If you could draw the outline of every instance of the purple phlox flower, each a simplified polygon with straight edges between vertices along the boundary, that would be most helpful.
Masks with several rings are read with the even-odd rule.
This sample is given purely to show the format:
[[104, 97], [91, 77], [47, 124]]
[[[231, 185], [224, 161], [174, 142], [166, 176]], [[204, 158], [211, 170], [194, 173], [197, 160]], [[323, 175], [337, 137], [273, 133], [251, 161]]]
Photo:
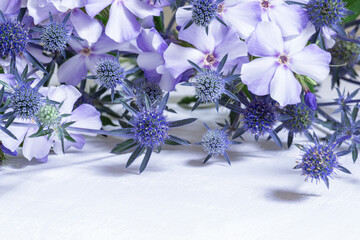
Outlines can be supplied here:
[[115, 41], [120, 43], [131, 40], [137, 37], [140, 33], [141, 28], [141, 24], [137, 21], [136, 17], [143, 19], [149, 16], [159, 16], [162, 10], [162, 8], [158, 6], [154, 5], [154, 1], [130, 0], [105, 0], [101, 1], [95, 0], [88, 0], [85, 5], [86, 11], [90, 17], [94, 17], [101, 11], [109, 5], [111, 4], [109, 15], [109, 19], [105, 31], [108, 36]]
[[102, 26], [99, 21], [95, 19], [90, 17], [79, 8], [83, 7], [85, 2], [84, 0], [54, 0], [50, 1], [46, 0], [28, 0], [27, 7], [29, 11], [29, 15], [34, 18], [34, 23], [38, 24], [49, 18], [49, 12], [51, 12], [53, 16], [60, 15], [59, 19], [63, 19], [68, 12], [71, 11], [69, 21], [73, 26], [81, 38], [86, 40], [91, 43], [96, 42], [102, 33]]
[[0, 3], [0, 12], [1, 10], [4, 14], [8, 14], [13, 15], [17, 14], [20, 9], [22, 0], [1, 0]]
[[167, 44], [157, 31], [153, 28], [149, 29], [143, 29], [137, 39], [137, 44], [140, 50], [142, 51], [137, 58], [137, 62], [139, 66], [144, 72], [146, 79], [150, 82], [157, 83], [163, 90], [168, 91], [173, 90], [178, 82], [179, 77], [176, 79], [172, 77], [170, 73], [165, 67], [165, 63], [163, 55], [168, 46]]
[[328, 76], [330, 70], [329, 65], [331, 59], [331, 55], [314, 44], [306, 46], [308, 39], [312, 36], [315, 31], [314, 27], [310, 25], [298, 36], [285, 42], [279, 28], [274, 22], [260, 22], [248, 41], [248, 45], [249, 53], [254, 56], [261, 57], [243, 65], [241, 72], [242, 81], [246, 84], [251, 92], [257, 95], [266, 95], [268, 94], [282, 106], [290, 104], [295, 104], [300, 102], [300, 95], [302, 88], [298, 80], [295, 78], [294, 73], [310, 77], [319, 83]]
[[[62, 118], [59, 124], [67, 122], [76, 121], [71, 127], [76, 127], [99, 130], [101, 127], [100, 113], [92, 106], [88, 104], [83, 104], [74, 110], [73, 107], [76, 101], [81, 95], [79, 91], [74, 86], [62, 85], [57, 87], [42, 88], [38, 91], [50, 100], [63, 103], [58, 110], [60, 114], [71, 114], [70, 116]], [[17, 137], [17, 140], [13, 139], [2, 132], [0, 132], [0, 137], [5, 147], [14, 152], [20, 145], [23, 142], [22, 154], [29, 160], [35, 158], [39, 161], [46, 162], [52, 146], [55, 153], [58, 154], [62, 153], [61, 141], [54, 132], [48, 139], [48, 136], [43, 136], [32, 138], [28, 137], [38, 132], [38, 127], [28, 127], [12, 126], [10, 125], [8, 129]], [[69, 131], [72, 138], [77, 141], [74, 143], [64, 139], [64, 146], [65, 150], [71, 147], [74, 147], [80, 149], [84, 146], [85, 140], [82, 135]], [[16, 119], [15, 122], [34, 123], [34, 120], [26, 120]], [[93, 134], [85, 134], [89, 136]]]
[[291, 5], [287, 4], [285, 0], [252, 0], [252, 2], [256, 2], [259, 6], [256, 10], [261, 12], [261, 17], [262, 21], [272, 21], [276, 23], [280, 29], [284, 37], [299, 35], [302, 31], [307, 25], [308, 21], [308, 16], [305, 10], [302, 9], [301, 6], [295, 4]]
[[69, 40], [69, 44], [74, 50], [77, 54], [69, 59], [60, 66], [58, 72], [58, 78], [60, 83], [64, 83], [76, 86], [87, 76], [89, 70], [94, 76], [96, 73], [96, 67], [100, 59], [104, 59], [105, 58], [109, 59], [114, 57], [105, 53], [115, 50], [130, 52], [139, 52], [135, 44], [127, 42], [121, 44], [116, 42], [112, 40], [107, 36], [103, 33], [96, 43], [90, 44], [86, 41], [80, 41], [72, 39]]
[[[191, 21], [195, 21], [194, 25], [196, 25], [196, 18], [201, 18], [203, 22], [204, 16], [196, 16], [200, 14], [194, 13], [194, 5], [198, 4], [201, 2], [207, 6], [209, 2], [214, 5], [211, 12], [205, 12], [201, 11], [199, 12], [207, 15], [206, 20], [211, 22], [211, 24], [216, 23], [220, 23], [214, 18], [217, 18], [224, 22], [226, 25], [232, 27], [238, 33], [241, 38], [245, 39], [249, 37], [254, 30], [257, 23], [261, 21], [261, 12], [256, 10], [260, 9], [259, 8], [258, 3], [245, 0], [228, 0], [220, 1], [210, 0], [206, 1], [202, 0], [198, 1], [194, 0], [192, 5], [187, 5], [183, 7], [178, 8], [176, 15], [176, 21], [179, 26], [184, 27]], [[208, 18], [209, 15], [213, 17]], [[209, 8], [206, 10], [209, 11]]]
[[223, 69], [224, 74], [230, 73], [236, 65], [238, 67], [235, 73], [239, 73], [241, 65], [245, 62], [248, 62], [247, 48], [245, 42], [241, 41], [234, 30], [226, 28], [226, 27], [219, 23], [220, 24], [213, 24], [209, 25], [209, 32], [207, 34], [202, 27], [195, 26], [195, 25], [179, 32], [179, 39], [186, 41], [193, 45], [196, 48], [187, 47], [183, 47], [173, 43], [171, 43], [164, 53], [165, 66], [174, 78], [178, 77], [187, 70], [193, 68], [191, 64], [187, 61], [189, 60], [203, 68], [215, 70], [224, 56], [228, 54], [227, 60]]

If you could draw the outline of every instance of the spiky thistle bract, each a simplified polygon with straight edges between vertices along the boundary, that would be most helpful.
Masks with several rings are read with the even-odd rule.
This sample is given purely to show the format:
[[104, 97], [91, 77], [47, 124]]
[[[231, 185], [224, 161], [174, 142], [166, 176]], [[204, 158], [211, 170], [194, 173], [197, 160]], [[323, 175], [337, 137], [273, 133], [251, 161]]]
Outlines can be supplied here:
[[168, 92], [162, 99], [158, 105], [152, 103], [149, 97], [145, 94], [145, 108], [138, 109], [131, 106], [124, 101], [121, 101], [122, 105], [128, 110], [131, 115], [126, 127], [111, 131], [115, 134], [129, 138], [129, 139], [117, 145], [112, 151], [112, 153], [122, 153], [132, 148], [135, 148], [127, 162], [126, 167], [129, 167], [145, 150], [145, 155], [139, 168], [140, 174], [144, 171], [154, 150], [161, 151], [161, 147], [165, 144], [173, 144], [188, 145], [191, 143], [179, 137], [169, 134], [170, 130], [175, 127], [179, 127], [193, 122], [197, 119], [191, 118], [175, 121], [168, 121], [164, 112], [169, 96]]

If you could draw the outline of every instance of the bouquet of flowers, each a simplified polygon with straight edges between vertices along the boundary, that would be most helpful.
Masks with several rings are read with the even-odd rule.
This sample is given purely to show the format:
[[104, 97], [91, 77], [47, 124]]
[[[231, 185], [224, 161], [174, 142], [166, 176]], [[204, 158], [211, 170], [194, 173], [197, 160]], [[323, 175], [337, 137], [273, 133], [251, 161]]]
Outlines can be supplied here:
[[[360, 85], [355, 68], [360, 59], [360, 41], [356, 36], [360, 23], [356, 18], [360, 11], [359, 0], [319, 0], [97, 0], [2, 0], [0, 4], [0, 130], [1, 164], [5, 161], [7, 155], [16, 155], [19, 148], [26, 159], [46, 162], [51, 150], [60, 155], [71, 147], [82, 149], [85, 143], [85, 136], [108, 135], [119, 137], [119, 142], [112, 151], [115, 155], [131, 151], [126, 168], [141, 156], [140, 173], [144, 171], [153, 152], [160, 153], [164, 145], [201, 145], [205, 153], [204, 164], [213, 156], [222, 155], [227, 163], [231, 163], [226, 151], [233, 144], [243, 141], [242, 134], [251, 133], [256, 141], [260, 138], [271, 140], [280, 147], [284, 147], [278, 133], [283, 131], [288, 134], [286, 148], [290, 148], [296, 136], [305, 135], [308, 139], [309, 145], [294, 144], [303, 151], [296, 166], [306, 178], [316, 182], [323, 181], [329, 188], [329, 179], [336, 171], [351, 172], [341, 165], [339, 157], [351, 153], [353, 161], [357, 161], [360, 142], [360, 122], [357, 117], [359, 111], [357, 95], [359, 89], [349, 93], [339, 90], [338, 86], [345, 81]], [[168, 100], [179, 85], [187, 86], [195, 94], [181, 100], [195, 111], [201, 105], [209, 107], [218, 112], [219, 108], [228, 109], [228, 118], [214, 129], [204, 124], [208, 132], [196, 143], [191, 143], [182, 137], [171, 135], [171, 129], [191, 124], [196, 118], [172, 120], [166, 114], [176, 112], [167, 105]], [[339, 97], [332, 102], [317, 102], [317, 88], [329, 75]], [[320, 139], [312, 129], [319, 126], [326, 128], [328, 134]], [[322, 107], [331, 105], [339, 106], [333, 114], [326, 112]], [[120, 105], [122, 110], [115, 110], [114, 105]]]

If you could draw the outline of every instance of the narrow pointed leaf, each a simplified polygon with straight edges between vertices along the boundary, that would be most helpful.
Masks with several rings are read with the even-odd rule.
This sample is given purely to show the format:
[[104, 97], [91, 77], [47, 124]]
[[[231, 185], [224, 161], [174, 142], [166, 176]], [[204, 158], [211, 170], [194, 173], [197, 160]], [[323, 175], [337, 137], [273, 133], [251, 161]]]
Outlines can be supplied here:
[[46, 69], [45, 68], [31, 53], [26, 50], [22, 52], [23, 54], [26, 58], [31, 63], [38, 69], [45, 73], [47, 73]]
[[146, 151], [146, 153], [140, 166], [140, 170], [139, 168], [140, 174], [145, 170], [145, 169], [148, 163], [152, 153], [153, 149], [149, 147], [148, 147]]
[[346, 168], [340, 165], [338, 165], [337, 168], [341, 171], [348, 174], [351, 174], [351, 172]]
[[6, 128], [0, 125], [0, 130], [1, 130], [11, 137], [12, 138], [16, 140], [18, 140], [17, 137]]
[[273, 131], [270, 131], [269, 133], [272, 138], [277, 145], [281, 148], [283, 147], [282, 144], [282, 143], [280, 139], [277, 134]]
[[208, 154], [206, 158], [204, 159], [203, 164], [205, 164], [212, 156], [212, 154]]
[[144, 147], [145, 146], [139, 145], [134, 151], [129, 158], [126, 164], [126, 168], [128, 168], [141, 153], [143, 151]]
[[126, 150], [130, 149], [138, 144], [136, 142], [134, 139], [129, 139], [121, 143], [116, 145], [112, 150], [111, 153], [117, 153], [117, 154], [125, 152]]
[[170, 140], [175, 142], [181, 145], [190, 145], [190, 142], [184, 139], [171, 135], [169, 135], [169, 138]]
[[165, 96], [164, 96], [159, 104], [157, 111], [159, 113], [163, 112], [166, 107], [167, 101], [168, 103], [169, 96], [169, 92], [167, 92]]
[[217, 68], [217, 72], [220, 73], [222, 70], [227, 60], [228, 56], [228, 54], [226, 54], [222, 59], [219, 64]]
[[224, 157], [224, 158], [229, 165], [231, 166], [231, 162], [229, 157], [227, 153], [225, 151], [223, 155]]
[[169, 127], [178, 127], [189, 124], [197, 120], [197, 118], [187, 118], [189, 119], [184, 119], [182, 120], [169, 122]]

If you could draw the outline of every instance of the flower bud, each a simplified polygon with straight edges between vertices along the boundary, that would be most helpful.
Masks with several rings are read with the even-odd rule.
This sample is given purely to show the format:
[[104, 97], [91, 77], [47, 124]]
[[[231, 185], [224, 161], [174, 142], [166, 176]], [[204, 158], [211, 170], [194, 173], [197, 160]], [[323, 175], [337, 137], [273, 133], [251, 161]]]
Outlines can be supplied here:
[[317, 109], [317, 103], [316, 96], [311, 92], [307, 92], [305, 95], [304, 99], [307, 106], [314, 111]]

